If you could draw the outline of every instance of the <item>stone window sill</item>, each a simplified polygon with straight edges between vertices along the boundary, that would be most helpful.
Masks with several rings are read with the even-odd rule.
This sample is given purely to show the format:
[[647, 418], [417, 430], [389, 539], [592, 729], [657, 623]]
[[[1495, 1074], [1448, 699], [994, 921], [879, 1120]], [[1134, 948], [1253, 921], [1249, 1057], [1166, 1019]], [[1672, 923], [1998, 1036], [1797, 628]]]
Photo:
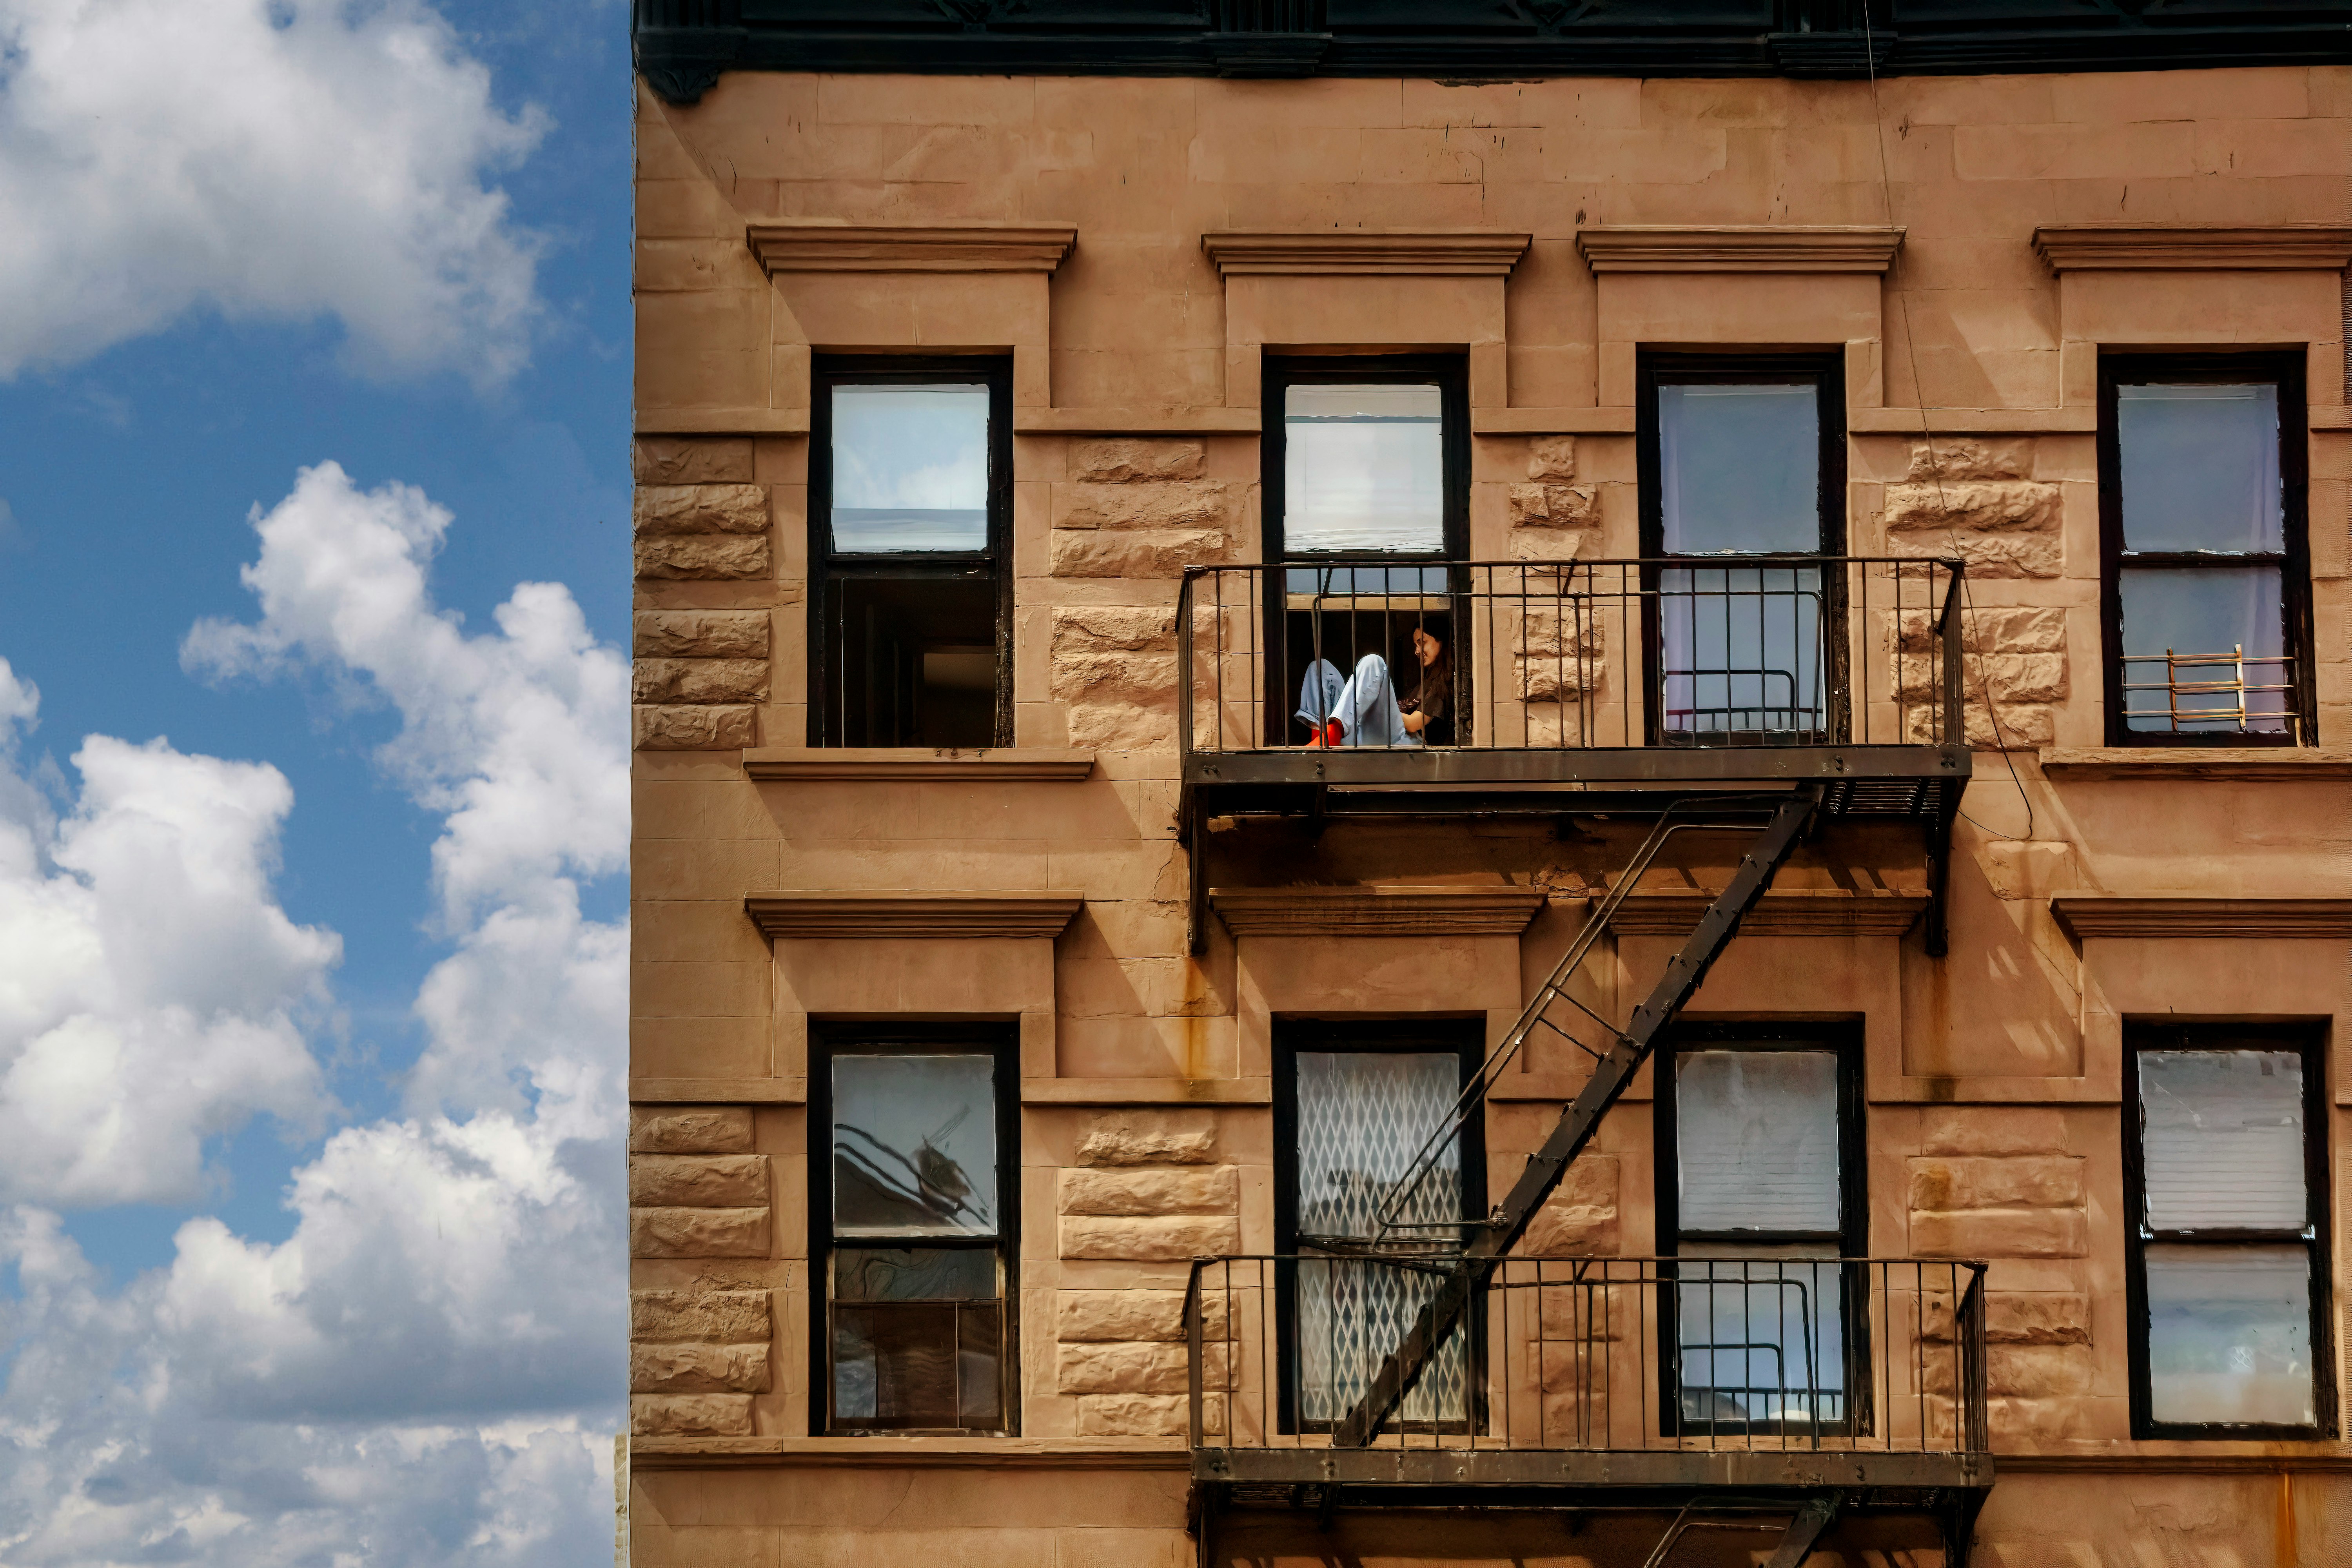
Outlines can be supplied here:
[[745, 773], [758, 782], [1074, 782], [1087, 778], [1095, 766], [1093, 752], [1024, 748], [968, 750], [907, 748], [755, 748], [741, 752]]
[[1191, 1457], [1182, 1438], [1139, 1439], [1116, 1438], [1064, 1439], [947, 1436], [910, 1437], [877, 1434], [852, 1437], [646, 1436], [630, 1440], [630, 1459], [634, 1467], [645, 1468], [698, 1467], [718, 1459], [734, 1464], [804, 1467], [985, 1468], [1190, 1469]]
[[2039, 752], [2043, 773], [2057, 781], [2126, 779], [2293, 780], [2320, 781], [2352, 777], [2352, 752], [2291, 748], [2045, 748]]

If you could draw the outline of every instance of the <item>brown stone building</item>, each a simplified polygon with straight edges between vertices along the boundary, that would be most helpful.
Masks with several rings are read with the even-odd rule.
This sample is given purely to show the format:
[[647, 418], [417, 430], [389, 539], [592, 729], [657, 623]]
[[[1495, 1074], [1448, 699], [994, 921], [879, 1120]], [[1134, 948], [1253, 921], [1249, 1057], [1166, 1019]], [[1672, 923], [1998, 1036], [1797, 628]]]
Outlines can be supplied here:
[[1439, 0], [638, 0], [632, 1540], [639, 1566], [1758, 1563], [2084, 1565], [2321, 1565], [2352, 1552], [2337, 1209], [2352, 974], [2352, 437], [2345, 343], [2352, 218], [2352, 16], [2344, 6], [1727, 0], [1708, 5]]

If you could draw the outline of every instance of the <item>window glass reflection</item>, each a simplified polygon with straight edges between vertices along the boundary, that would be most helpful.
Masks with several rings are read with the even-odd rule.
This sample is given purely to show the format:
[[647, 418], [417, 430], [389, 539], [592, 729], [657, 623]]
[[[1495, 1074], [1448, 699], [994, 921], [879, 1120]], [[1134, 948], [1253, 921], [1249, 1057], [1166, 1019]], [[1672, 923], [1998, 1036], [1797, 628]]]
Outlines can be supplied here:
[[842, 1054], [833, 1058], [835, 1232], [844, 1237], [993, 1236], [999, 1226], [992, 1057], [977, 1055]]
[[1811, 382], [1801, 384], [1705, 385], [1665, 384], [1658, 387], [1662, 546], [1668, 554], [1818, 552], [1822, 544], [1818, 389]]
[[1288, 552], [1390, 551], [1436, 553], [1444, 550], [1444, 456], [1442, 396], [1436, 384], [1292, 385], [1285, 392], [1284, 547]]
[[2151, 1417], [2158, 1422], [2308, 1425], [2315, 1421], [2315, 1390], [2310, 1341], [2310, 1260], [2304, 1248], [2293, 1247], [2192, 1247], [2151, 1245], [2145, 1250]]
[[2276, 384], [2124, 384], [2116, 386], [2116, 429], [2121, 465], [2124, 548], [2135, 552], [2189, 551], [2271, 552], [2283, 549], [2284, 515], [2279, 467], [2279, 401]]
[[1675, 1130], [1679, 1171], [1677, 1227], [1684, 1232], [1745, 1230], [1836, 1232], [1841, 1226], [1837, 1058], [1833, 1052], [1796, 1050], [1711, 1050], [1680, 1052], [1675, 1063]]
[[2293, 1051], [2144, 1051], [2138, 1056], [2145, 1151], [2147, 1224], [2164, 1232], [2217, 1228], [2298, 1230], [2307, 1223], [2302, 1062]]
[[989, 387], [982, 384], [930, 385], [838, 385], [832, 389], [831, 521], [834, 550], [844, 552], [980, 552], [987, 548]]
[[1738, 1431], [1765, 1425], [1781, 1430], [1818, 1429], [1846, 1419], [1844, 1276], [1832, 1244], [1740, 1247], [1736, 1256], [1726, 1247], [1685, 1244], [1677, 1247], [1675, 1269], [1679, 1412], [1684, 1422]]
[[2285, 730], [2292, 707], [2289, 664], [2284, 659], [2281, 569], [2268, 564], [2217, 568], [2120, 567], [2116, 580], [2123, 625], [2125, 708], [2130, 728], [2154, 731]]

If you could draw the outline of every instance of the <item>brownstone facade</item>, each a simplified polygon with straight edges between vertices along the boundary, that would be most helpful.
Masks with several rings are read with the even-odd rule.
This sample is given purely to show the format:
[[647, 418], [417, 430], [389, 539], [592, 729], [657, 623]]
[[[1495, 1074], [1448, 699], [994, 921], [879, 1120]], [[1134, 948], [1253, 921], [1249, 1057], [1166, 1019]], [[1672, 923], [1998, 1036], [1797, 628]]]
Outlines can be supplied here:
[[[642, 95], [637, 119], [636, 726], [631, 1175], [634, 1552], [638, 1564], [1170, 1564], [1192, 1560], [1187, 1288], [1194, 1258], [1280, 1252], [1293, 1021], [1433, 1022], [1500, 1040], [1621, 873], [1639, 823], [1428, 805], [1409, 818], [1184, 814], [1179, 597], [1186, 569], [1265, 562], [1266, 364], [1402, 354], [1459, 365], [1466, 505], [1453, 558], [1538, 567], [1643, 557], [1643, 392], [1652, 354], [1803, 353], [1834, 371], [1847, 553], [1965, 563], [1957, 635], [1969, 773], [1943, 886], [1912, 824], [1836, 822], [1799, 848], [1683, 1014], [1695, 1025], [1833, 1027], [1852, 1041], [1860, 1163], [1843, 1173], [1867, 1256], [1986, 1262], [1982, 1383], [1998, 1476], [1974, 1532], [1980, 1562], [2322, 1564], [2352, 1542], [2352, 1447], [2341, 1436], [2343, 1248], [2320, 1230], [2309, 1432], [2154, 1434], [2133, 1388], [2148, 1310], [2135, 1234], [2155, 1172], [2138, 1054], [2184, 1025], [2283, 1042], [2314, 1076], [2310, 1214], [2340, 1210], [2342, 1019], [2352, 1015], [2352, 465], [2344, 268], [2352, 253], [2352, 67], [1834, 80], [1574, 79], [1498, 83], [730, 72], [693, 106]], [[812, 558], [812, 384], [889, 356], [997, 365], [1004, 529], [995, 744], [844, 744], [822, 711], [828, 567]], [[2101, 435], [2120, 355], [2252, 353], [2278, 384], [2301, 641], [2289, 651], [2295, 728], [2158, 745], [2116, 727]], [[824, 1061], [865, 1037], [980, 1040], [1002, 1062], [1003, 1332], [967, 1432], [829, 1428], [826, 1279], [813, 1271]], [[1221, 1563], [1638, 1563], [1666, 1521], [1622, 1512], [1388, 1513], [1339, 1504], [1232, 1517]], [[1639, 1258], [1662, 1253], [1655, 1068], [1638, 1079], [1537, 1219], [1526, 1252]], [[1624, 901], [1576, 983], [1597, 1014], [1624, 1020], [1738, 864], [1738, 839], [1679, 840]], [[1496, 1199], [1585, 1080], [1581, 1057], [1534, 1041], [1481, 1104], [1473, 1135]], [[1572, 751], [1560, 714], [1633, 680], [1625, 647], [1595, 640], [1580, 675], [1523, 686], [1528, 744]], [[1823, 1538], [1846, 1563], [1935, 1561], [1937, 1542], [1879, 1520]], [[1858, 633], [1868, 659], [1926, 648], [1938, 634], [1927, 608]], [[1200, 1386], [1213, 1428], [1248, 1376], [1213, 1363]], [[1717, 1532], [1675, 1559], [1747, 1562], [1759, 1538]], [[1574, 639], [1528, 622], [1510, 657], [1536, 662]]]

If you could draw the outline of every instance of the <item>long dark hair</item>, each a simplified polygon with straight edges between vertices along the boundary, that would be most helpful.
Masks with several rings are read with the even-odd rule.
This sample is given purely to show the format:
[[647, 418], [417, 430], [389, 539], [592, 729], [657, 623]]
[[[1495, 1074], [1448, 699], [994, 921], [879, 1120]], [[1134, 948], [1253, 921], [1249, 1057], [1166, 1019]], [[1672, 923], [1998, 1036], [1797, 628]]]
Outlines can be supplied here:
[[[1402, 655], [1418, 673], [1417, 684], [1412, 694], [1417, 701], [1425, 701], [1429, 695], [1435, 693], [1444, 706], [1450, 707], [1453, 688], [1451, 637], [1426, 624], [1418, 624], [1407, 632]], [[1422, 665], [1412, 643], [1412, 631], [1424, 633], [1438, 644], [1437, 657], [1426, 666]]]

